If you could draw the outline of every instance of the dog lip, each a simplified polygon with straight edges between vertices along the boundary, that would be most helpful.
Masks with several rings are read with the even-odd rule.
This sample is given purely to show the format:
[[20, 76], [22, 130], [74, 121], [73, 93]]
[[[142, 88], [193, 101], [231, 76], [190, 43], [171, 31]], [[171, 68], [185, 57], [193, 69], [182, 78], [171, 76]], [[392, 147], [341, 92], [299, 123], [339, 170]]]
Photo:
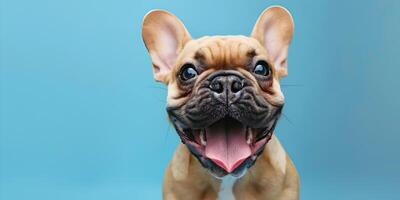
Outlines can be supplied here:
[[[174, 115], [170, 115], [171, 120], [174, 126], [181, 138], [184, 143], [188, 142], [188, 141], [196, 143], [197, 145], [204, 146], [206, 145], [207, 140], [205, 132], [205, 128], [209, 127], [221, 120], [223, 120], [228, 118], [230, 118], [226, 116], [219, 119], [214, 120], [207, 125], [206, 127], [200, 128], [192, 128], [184, 123], [180, 120]], [[251, 127], [247, 125], [240, 120], [236, 120], [246, 126], [247, 131], [246, 132], [246, 139], [248, 143], [249, 144], [260, 141], [261, 140], [268, 136], [272, 135], [272, 129], [273, 131], [277, 122], [277, 119], [274, 119], [272, 126], [258, 127]], [[257, 133], [253, 134], [248, 130], [253, 129], [257, 130]], [[199, 140], [196, 140], [196, 136], [194, 133], [195, 131], [199, 131], [198, 137], [197, 139]]]
[[[207, 140], [206, 133], [206, 128], [199, 129], [195, 128], [189, 128], [176, 118], [172, 117], [171, 119], [182, 141], [189, 149], [194, 156], [200, 161], [202, 165], [210, 171], [215, 170], [219, 171], [219, 175], [223, 176], [227, 174], [241, 174], [246, 167], [250, 167], [257, 157], [259, 152], [261, 152], [263, 148], [262, 148], [268, 141], [271, 138], [273, 126], [269, 127], [259, 128], [252, 128], [252, 127], [243, 125], [246, 130], [245, 136], [246, 138], [246, 142], [250, 147], [251, 152], [250, 156], [238, 161], [232, 165], [226, 166], [220, 163], [216, 160], [206, 155]], [[225, 117], [217, 121], [224, 120], [228, 120], [229, 117]], [[206, 165], [204, 164], [205, 160], [208, 160]], [[252, 162], [247, 160], [251, 158]], [[211, 127], [214, 123], [210, 125]], [[237, 122], [241, 123], [240, 121]]]
[[266, 128], [259, 129], [258, 132], [255, 137], [254, 141], [257, 142], [272, 134], [271, 128], [265, 127]]

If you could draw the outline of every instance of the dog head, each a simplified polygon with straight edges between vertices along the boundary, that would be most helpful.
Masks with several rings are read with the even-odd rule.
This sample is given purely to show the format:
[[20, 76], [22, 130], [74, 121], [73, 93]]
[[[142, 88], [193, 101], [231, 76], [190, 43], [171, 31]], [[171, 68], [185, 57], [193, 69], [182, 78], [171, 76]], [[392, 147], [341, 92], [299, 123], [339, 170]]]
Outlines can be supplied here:
[[261, 14], [256, 23], [250, 36], [209, 36], [196, 39], [192, 39], [189, 33], [179, 19], [171, 13], [161, 10], [155, 10], [148, 13], [144, 18], [142, 30], [142, 37], [152, 59], [154, 76], [155, 80], [165, 83], [168, 87], [167, 106], [168, 115], [182, 141], [205, 168], [209, 170], [215, 177], [222, 177], [228, 174], [235, 176], [242, 176], [248, 167], [253, 165], [271, 136], [284, 104], [284, 97], [280, 88], [279, 80], [287, 74], [287, 55], [294, 28], [292, 17], [288, 11], [281, 7], [275, 6], [267, 9]]

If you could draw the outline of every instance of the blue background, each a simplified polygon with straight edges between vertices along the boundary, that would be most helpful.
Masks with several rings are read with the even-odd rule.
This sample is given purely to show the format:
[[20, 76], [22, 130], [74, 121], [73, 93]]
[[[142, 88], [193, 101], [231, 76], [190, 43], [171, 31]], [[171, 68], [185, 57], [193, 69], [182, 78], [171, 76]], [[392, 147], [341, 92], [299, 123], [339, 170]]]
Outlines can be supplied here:
[[166, 88], [153, 80], [150, 59], [140, 37], [141, 18], [151, 9], [160, 8], [169, 10], [180, 17], [194, 37], [217, 34], [249, 34], [259, 14], [269, 5], [281, 4], [292, 12], [297, 27], [289, 54], [289, 75], [282, 83], [287, 102], [276, 132], [296, 165], [301, 177], [301, 197], [308, 200], [400, 199], [399, 121], [400, 117], [400, 54], [400, 1], [393, 0], [371, 1], [195, 1], [151, 1], [117, 0], [113, 1], [75, 0], [62, 1], [46, 0], [1, 0], [1, 46], [0, 175], [0, 200], [40, 199], [47, 200], [160, 199], [163, 171], [179, 141], [173, 129], [167, 123], [165, 109]]

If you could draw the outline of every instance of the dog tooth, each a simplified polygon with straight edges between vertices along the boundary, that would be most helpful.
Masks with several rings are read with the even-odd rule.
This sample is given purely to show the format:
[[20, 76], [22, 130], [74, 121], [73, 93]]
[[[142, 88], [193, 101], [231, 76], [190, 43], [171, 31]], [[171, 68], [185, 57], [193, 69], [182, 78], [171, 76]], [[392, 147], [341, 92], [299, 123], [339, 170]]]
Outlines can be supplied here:
[[251, 144], [251, 143], [253, 139], [252, 133], [250, 129], [249, 129], [247, 133], [247, 139], [246, 137], [247, 141], [246, 139], [247, 144]]
[[205, 146], [207, 143], [205, 136], [205, 134], [204, 130], [201, 130], [200, 133], [200, 140], [202, 145]]

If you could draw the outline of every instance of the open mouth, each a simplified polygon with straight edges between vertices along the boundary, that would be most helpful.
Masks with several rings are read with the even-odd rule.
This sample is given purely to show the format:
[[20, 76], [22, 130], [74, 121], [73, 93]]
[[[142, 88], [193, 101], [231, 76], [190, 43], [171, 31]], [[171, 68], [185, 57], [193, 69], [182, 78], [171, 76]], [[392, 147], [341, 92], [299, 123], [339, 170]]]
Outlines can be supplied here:
[[181, 138], [183, 143], [187, 145], [191, 151], [200, 161], [204, 165], [208, 163], [206, 167], [210, 168], [209, 164], [217, 166], [220, 172], [218, 176], [223, 176], [227, 174], [235, 175], [238, 171], [242, 171], [250, 166], [263, 149], [264, 145], [268, 142], [271, 137], [276, 120], [267, 127], [259, 128], [252, 128], [230, 117], [225, 117], [207, 127], [198, 129], [184, 128], [178, 121], [173, 120], [175, 126]]

